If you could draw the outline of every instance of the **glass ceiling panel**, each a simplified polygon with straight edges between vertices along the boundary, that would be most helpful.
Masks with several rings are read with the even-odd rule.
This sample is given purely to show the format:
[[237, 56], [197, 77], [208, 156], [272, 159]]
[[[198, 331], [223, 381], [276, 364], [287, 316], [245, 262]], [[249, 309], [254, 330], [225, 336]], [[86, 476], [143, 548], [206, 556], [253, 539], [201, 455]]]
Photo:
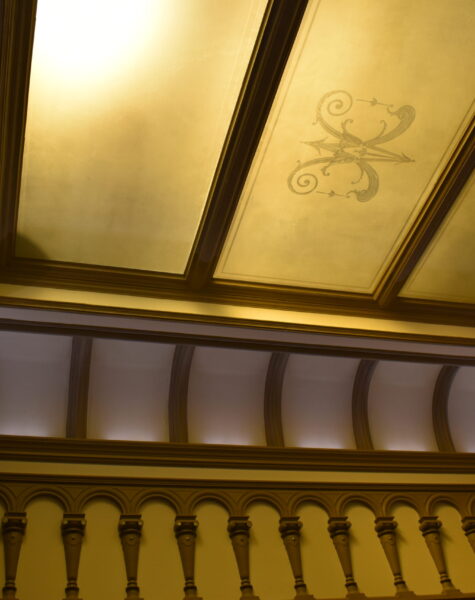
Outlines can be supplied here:
[[279, 89], [215, 274], [218, 278], [371, 294], [432, 190], [437, 179], [471, 119], [475, 86], [475, 14], [473, 0], [314, 0], [310, 2]]
[[404, 297], [467, 303], [475, 303], [475, 172], [462, 191], [455, 204], [447, 216], [444, 222], [432, 240], [404, 287], [400, 295]]
[[17, 256], [177, 273], [183, 273], [204, 208], [209, 188], [263, 15], [266, 0], [55, 0], [39, 0], [36, 26], [19, 209]]

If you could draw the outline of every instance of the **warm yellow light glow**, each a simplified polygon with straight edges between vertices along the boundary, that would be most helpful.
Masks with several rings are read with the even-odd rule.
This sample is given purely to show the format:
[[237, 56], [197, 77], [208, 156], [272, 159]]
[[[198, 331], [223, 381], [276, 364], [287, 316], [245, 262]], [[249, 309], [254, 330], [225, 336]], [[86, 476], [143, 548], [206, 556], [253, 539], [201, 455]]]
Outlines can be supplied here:
[[60, 79], [61, 83], [76, 87], [109, 82], [134, 65], [138, 54], [151, 33], [150, 23], [158, 21], [151, 18], [152, 13], [160, 9], [163, 3], [156, 0], [40, 0], [38, 7], [35, 35], [35, 61], [44, 76], [50, 79]]

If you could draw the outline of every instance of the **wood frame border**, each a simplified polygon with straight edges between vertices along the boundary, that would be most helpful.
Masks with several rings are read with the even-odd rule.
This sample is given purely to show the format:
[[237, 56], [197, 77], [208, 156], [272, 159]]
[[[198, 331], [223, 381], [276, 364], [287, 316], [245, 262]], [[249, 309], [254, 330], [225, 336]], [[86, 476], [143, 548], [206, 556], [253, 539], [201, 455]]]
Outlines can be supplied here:
[[428, 452], [289, 448], [271, 448], [264, 446], [244, 446], [157, 442], [132, 442], [104, 440], [89, 440], [0, 435], [0, 460], [63, 463], [80, 463], [89, 464], [194, 467], [238, 469], [258, 469], [290, 471], [334, 471], [444, 473], [462, 473], [475, 474], [475, 453]]

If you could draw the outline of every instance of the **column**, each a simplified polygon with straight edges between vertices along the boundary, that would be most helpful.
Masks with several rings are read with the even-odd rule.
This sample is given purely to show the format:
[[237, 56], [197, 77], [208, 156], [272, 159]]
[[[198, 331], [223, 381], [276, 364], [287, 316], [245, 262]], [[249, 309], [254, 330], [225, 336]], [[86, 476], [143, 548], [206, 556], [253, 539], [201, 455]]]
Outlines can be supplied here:
[[392, 516], [387, 517], [378, 517], [375, 521], [375, 529], [384, 551], [394, 578], [394, 584], [396, 588], [396, 596], [414, 596], [414, 593], [409, 591], [407, 586], [403, 578], [397, 544], [397, 538], [395, 532], [397, 525]]
[[138, 564], [140, 541], [143, 523], [141, 519], [141, 515], [121, 515], [119, 522], [119, 533], [123, 550], [127, 578], [126, 595], [126, 600], [140, 600], [140, 590], [137, 582], [138, 572]]
[[67, 582], [65, 593], [66, 600], [79, 600], [79, 588], [77, 583], [81, 549], [86, 523], [84, 514], [75, 514], [65, 513], [63, 519], [61, 526], [61, 530], [65, 555]]
[[462, 519], [462, 527], [468, 540], [472, 547], [475, 553], [475, 516], [467, 516]]
[[349, 531], [351, 524], [346, 517], [331, 517], [328, 522], [328, 529], [338, 555], [345, 577], [345, 585], [347, 589], [347, 596], [354, 598], [359, 597], [364, 598], [364, 594], [360, 593], [357, 585], [354, 579], [349, 542]]
[[10, 512], [5, 514], [2, 523], [2, 530], [4, 549], [5, 575], [5, 584], [3, 588], [3, 600], [15, 600], [16, 594], [16, 576], [20, 551], [27, 523], [26, 513], [22, 512]]
[[195, 559], [195, 550], [196, 530], [198, 526], [195, 516], [176, 516], [174, 530], [178, 545], [184, 574], [185, 582], [184, 590], [185, 594], [185, 600], [192, 598], [195, 600], [201, 600], [197, 594], [197, 588], [194, 581]]
[[455, 588], [448, 574], [444, 553], [441, 543], [439, 529], [441, 528], [442, 524], [435, 515], [432, 517], [423, 517], [418, 520], [420, 524], [419, 528], [422, 533], [440, 576], [440, 580], [442, 587], [443, 594], [460, 593], [460, 591]]
[[283, 540], [288, 556], [295, 581], [296, 598], [300, 600], [315, 600], [313, 595], [308, 594], [306, 585], [303, 578], [303, 574], [300, 544], [300, 530], [303, 524], [299, 521], [299, 517], [284, 517], [280, 519], [279, 531]]
[[242, 517], [230, 517], [228, 521], [228, 531], [232, 544], [238, 568], [241, 583], [240, 587], [241, 593], [241, 600], [260, 600], [254, 594], [253, 587], [250, 581], [249, 537], [250, 529], [252, 525], [247, 516]]

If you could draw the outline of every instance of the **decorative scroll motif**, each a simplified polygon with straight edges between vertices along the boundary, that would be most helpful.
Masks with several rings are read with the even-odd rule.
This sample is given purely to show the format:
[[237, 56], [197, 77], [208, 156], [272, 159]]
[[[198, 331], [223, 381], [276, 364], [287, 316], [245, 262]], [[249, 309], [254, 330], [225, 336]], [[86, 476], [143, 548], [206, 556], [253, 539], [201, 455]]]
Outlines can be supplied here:
[[387, 517], [378, 517], [375, 521], [375, 530], [379, 538], [393, 575], [397, 594], [399, 596], [414, 596], [414, 593], [409, 591], [405, 581], [402, 576], [402, 572], [400, 562], [395, 531], [397, 527], [397, 523], [391, 515]]
[[259, 597], [254, 595], [253, 587], [250, 581], [249, 539], [249, 531], [252, 525], [247, 516], [242, 517], [230, 517], [228, 521], [228, 532], [231, 539], [241, 581], [240, 589], [242, 594], [240, 600], [259, 600]]
[[21, 547], [27, 523], [26, 513], [22, 512], [12, 512], [6, 513], [2, 521], [2, 529], [4, 549], [5, 573], [5, 584], [3, 588], [3, 600], [15, 600], [16, 588], [16, 576], [20, 552]]
[[299, 517], [284, 517], [280, 519], [279, 527], [279, 531], [283, 540], [288, 556], [295, 581], [296, 599], [301, 600], [315, 600], [314, 596], [307, 593], [307, 588], [303, 578], [303, 574], [300, 545], [300, 530], [303, 524], [299, 521]]
[[442, 524], [436, 516], [429, 516], [427, 517], [422, 517], [419, 521], [420, 525], [419, 528], [421, 531], [440, 576], [440, 580], [442, 587], [443, 593], [447, 594], [454, 593], [460, 593], [460, 591], [455, 588], [448, 574], [447, 567], [443, 550], [441, 543], [439, 529], [441, 528]]
[[195, 600], [203, 600], [197, 596], [197, 588], [194, 581], [195, 561], [195, 550], [196, 532], [198, 525], [195, 516], [177, 516], [175, 522], [174, 530], [178, 545], [184, 574], [185, 582], [184, 590], [185, 594], [185, 600], [192, 598]]
[[315, 125], [319, 127], [319, 137], [312, 141], [303, 142], [315, 150], [319, 157], [303, 162], [299, 162], [288, 178], [288, 185], [291, 191], [300, 194], [318, 193], [330, 197], [348, 198], [353, 197], [362, 202], [368, 201], [377, 194], [379, 187], [379, 176], [372, 164], [377, 162], [399, 164], [413, 162], [412, 158], [403, 153], [397, 153], [382, 146], [404, 133], [415, 119], [415, 108], [409, 105], [405, 105], [393, 111], [393, 105], [380, 102], [375, 98], [370, 100], [356, 99], [357, 103], [365, 103], [369, 105], [367, 111], [354, 110], [353, 97], [343, 89], [326, 93], [318, 103]]
[[140, 600], [140, 591], [137, 580], [138, 572], [138, 564], [140, 541], [143, 524], [141, 519], [141, 515], [122, 515], [119, 522], [119, 533], [122, 545], [126, 570], [127, 580], [126, 595], [126, 600]]
[[79, 600], [79, 588], [77, 583], [79, 566], [81, 549], [83, 540], [86, 523], [83, 513], [79, 514], [65, 513], [63, 519], [61, 526], [61, 530], [65, 554], [67, 581], [65, 592], [66, 600]]
[[353, 575], [353, 570], [349, 542], [349, 531], [351, 524], [346, 517], [331, 517], [328, 522], [328, 529], [340, 561], [345, 577], [345, 586], [348, 592], [348, 596], [355, 598], [366, 597], [360, 593], [356, 582]]
[[473, 550], [475, 553], [475, 516], [467, 516], [462, 519], [462, 527]]

